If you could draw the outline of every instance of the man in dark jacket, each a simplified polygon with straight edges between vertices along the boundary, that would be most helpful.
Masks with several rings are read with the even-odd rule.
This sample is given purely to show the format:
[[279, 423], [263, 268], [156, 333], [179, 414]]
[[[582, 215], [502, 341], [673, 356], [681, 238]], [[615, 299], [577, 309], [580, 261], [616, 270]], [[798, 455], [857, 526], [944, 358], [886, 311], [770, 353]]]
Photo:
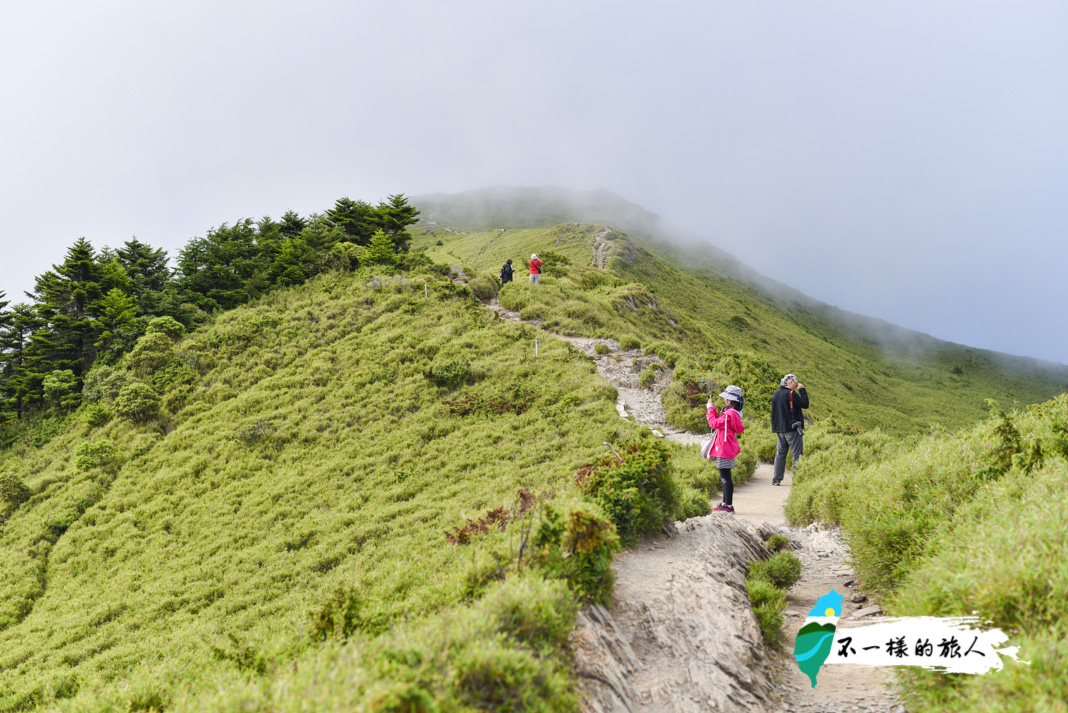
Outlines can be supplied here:
[[502, 268], [500, 275], [502, 286], [512, 281], [513, 277], [512, 259], [508, 259]]
[[788, 374], [780, 381], [781, 387], [773, 394], [771, 410], [772, 430], [777, 436], [777, 443], [772, 484], [781, 485], [785, 470], [787, 451], [791, 452], [795, 466], [803, 453], [803, 432], [804, 422], [803, 409], [809, 408], [809, 399], [805, 388], [793, 374]]

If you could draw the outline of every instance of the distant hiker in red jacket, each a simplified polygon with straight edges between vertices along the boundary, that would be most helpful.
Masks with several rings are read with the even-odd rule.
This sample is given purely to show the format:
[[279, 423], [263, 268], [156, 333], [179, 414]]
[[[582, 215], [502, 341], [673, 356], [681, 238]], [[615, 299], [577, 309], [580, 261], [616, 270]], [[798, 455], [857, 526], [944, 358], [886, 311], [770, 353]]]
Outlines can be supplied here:
[[717, 431], [715, 440], [709, 452], [710, 458], [715, 457], [716, 465], [720, 472], [723, 492], [723, 501], [712, 510], [734, 514], [732, 469], [736, 466], [736, 456], [741, 452], [736, 435], [745, 431], [741, 413], [743, 398], [740, 387], [731, 384], [719, 396], [725, 400], [725, 406], [721, 415], [709, 397], [707, 404], [707, 419], [711, 428]]
[[529, 265], [530, 273], [530, 280], [531, 284], [539, 284], [540, 280], [541, 268], [542, 262], [535, 253], [531, 257]]

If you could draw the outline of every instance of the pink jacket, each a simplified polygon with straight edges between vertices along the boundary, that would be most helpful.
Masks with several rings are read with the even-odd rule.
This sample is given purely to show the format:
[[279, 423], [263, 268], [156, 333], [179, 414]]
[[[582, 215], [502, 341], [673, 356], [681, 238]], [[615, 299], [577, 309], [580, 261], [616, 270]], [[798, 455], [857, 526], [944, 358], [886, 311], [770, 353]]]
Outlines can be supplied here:
[[710, 427], [717, 430], [717, 436], [709, 455], [725, 458], [734, 458], [740, 453], [740, 447], [737, 440], [736, 434], [744, 432], [745, 428], [740, 415], [734, 409], [726, 409], [721, 416], [715, 406], [709, 406], [707, 413], [707, 419]]

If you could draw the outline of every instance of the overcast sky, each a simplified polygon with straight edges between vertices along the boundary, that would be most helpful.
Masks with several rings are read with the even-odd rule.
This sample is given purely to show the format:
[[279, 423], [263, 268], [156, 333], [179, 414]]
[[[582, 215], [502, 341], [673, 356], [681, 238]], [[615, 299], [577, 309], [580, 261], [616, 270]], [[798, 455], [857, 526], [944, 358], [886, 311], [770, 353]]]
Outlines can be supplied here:
[[137, 237], [172, 254], [213, 226], [246, 217], [322, 211], [343, 195], [375, 202], [392, 193], [455, 192], [492, 185], [558, 185], [576, 189], [607, 188], [683, 227], [699, 232], [765, 274], [829, 303], [960, 343], [1068, 363], [1064, 266], [1068, 227], [1068, 4], [1057, 1], [730, 2], [436, 1], [326, 2], [128, 1], [0, 2], [0, 241], [0, 288], [14, 301], [82, 235], [99, 248]]

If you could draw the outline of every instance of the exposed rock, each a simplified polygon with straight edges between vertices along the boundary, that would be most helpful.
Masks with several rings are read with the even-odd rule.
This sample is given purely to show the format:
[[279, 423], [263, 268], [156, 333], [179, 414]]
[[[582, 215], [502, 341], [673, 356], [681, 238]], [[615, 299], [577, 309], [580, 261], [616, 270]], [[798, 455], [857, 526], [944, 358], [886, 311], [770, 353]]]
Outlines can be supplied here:
[[857, 603], [863, 602], [867, 600], [867, 596], [863, 594], [859, 593], [854, 593], [850, 598], [852, 602]]
[[857, 610], [853, 615], [853, 618], [863, 618], [869, 616], [880, 614], [882, 613], [881, 607], [876, 605]]
[[[716, 513], [677, 524], [678, 541], [672, 549], [679, 559], [669, 562], [647, 549], [630, 550], [616, 561], [617, 576], [612, 613], [594, 607], [580, 615], [574, 638], [577, 671], [584, 683], [586, 711], [741, 711], [763, 711], [772, 707], [773, 690], [764, 643], [745, 594], [746, 565], [769, 554], [753, 527]], [[635, 689], [648, 692], [639, 701], [634, 694]], [[649, 590], [657, 592], [650, 601]]]

